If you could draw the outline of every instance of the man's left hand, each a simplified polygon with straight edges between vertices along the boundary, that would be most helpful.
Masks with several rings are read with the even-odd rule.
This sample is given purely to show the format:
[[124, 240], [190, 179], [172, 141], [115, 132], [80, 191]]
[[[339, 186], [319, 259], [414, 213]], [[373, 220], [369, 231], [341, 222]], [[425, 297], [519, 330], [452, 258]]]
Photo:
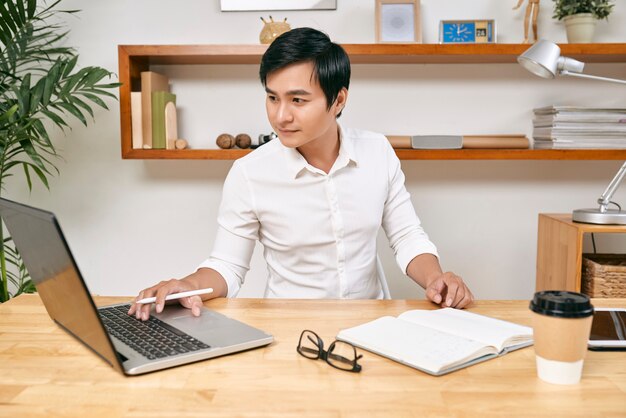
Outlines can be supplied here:
[[464, 282], [462, 278], [451, 272], [446, 272], [431, 280], [426, 289], [426, 295], [428, 299], [443, 307], [451, 307], [459, 309], [466, 307], [474, 300], [474, 296]]

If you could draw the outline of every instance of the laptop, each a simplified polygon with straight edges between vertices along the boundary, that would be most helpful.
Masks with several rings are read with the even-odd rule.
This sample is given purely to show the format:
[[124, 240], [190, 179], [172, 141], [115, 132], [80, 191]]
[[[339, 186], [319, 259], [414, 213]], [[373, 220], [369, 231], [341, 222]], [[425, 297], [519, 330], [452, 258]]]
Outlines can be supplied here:
[[126, 375], [136, 375], [264, 346], [273, 342], [273, 336], [255, 328], [211, 310], [203, 308], [199, 317], [192, 316], [191, 311], [178, 305], [169, 305], [158, 315], [153, 309], [149, 321], [142, 321], [128, 315], [129, 303], [97, 308], [84, 281], [57, 220], [53, 213], [0, 198], [0, 216], [6, 225], [51, 319], [97, 354], [115, 369]]

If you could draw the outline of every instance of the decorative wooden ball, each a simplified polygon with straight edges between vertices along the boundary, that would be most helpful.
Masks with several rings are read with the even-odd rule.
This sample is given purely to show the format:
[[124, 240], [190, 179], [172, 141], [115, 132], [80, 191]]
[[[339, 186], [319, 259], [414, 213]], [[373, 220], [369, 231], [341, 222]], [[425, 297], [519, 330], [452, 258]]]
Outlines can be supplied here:
[[229, 149], [235, 146], [235, 139], [232, 135], [225, 133], [223, 133], [218, 136], [216, 140], [216, 143], [220, 148], [225, 149]]
[[244, 149], [249, 148], [251, 145], [251, 137], [244, 133], [240, 133], [242, 134], [238, 134], [235, 138], [235, 143], [237, 147]]
[[184, 139], [179, 139], [181, 138], [177, 139], [176, 139], [174, 143], [175, 145], [175, 149], [184, 149], [188, 147], [188, 144], [186, 140]]

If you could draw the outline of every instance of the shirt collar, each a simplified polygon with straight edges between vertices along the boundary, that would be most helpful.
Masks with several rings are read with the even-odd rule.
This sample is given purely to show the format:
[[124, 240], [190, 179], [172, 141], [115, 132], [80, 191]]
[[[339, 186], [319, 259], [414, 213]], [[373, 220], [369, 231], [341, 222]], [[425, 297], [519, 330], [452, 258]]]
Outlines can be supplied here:
[[[358, 162], [355, 155], [352, 139], [348, 136], [346, 136], [343, 127], [338, 123], [339, 131], [340, 147], [338, 156], [330, 172], [331, 173], [349, 165], [352, 163], [354, 166], [358, 166]], [[298, 176], [303, 170], [307, 169], [316, 170], [311, 167], [303, 156], [295, 148], [283, 147], [287, 162], [287, 168], [290, 178], [297, 178]]]
[[358, 167], [358, 161], [354, 149], [353, 138], [347, 135], [341, 124], [338, 124], [339, 128], [340, 140], [340, 148], [337, 160], [335, 164], [337, 169], [342, 167], [347, 166], [351, 163]]

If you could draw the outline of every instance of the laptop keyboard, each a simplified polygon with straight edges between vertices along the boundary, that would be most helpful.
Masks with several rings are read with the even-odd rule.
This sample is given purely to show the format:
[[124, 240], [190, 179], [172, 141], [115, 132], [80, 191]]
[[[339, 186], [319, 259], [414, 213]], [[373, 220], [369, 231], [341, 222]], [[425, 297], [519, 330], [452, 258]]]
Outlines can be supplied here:
[[108, 333], [123, 342], [148, 359], [153, 360], [208, 348], [208, 345], [187, 334], [152, 316], [146, 321], [139, 320], [127, 313], [131, 305], [121, 305], [99, 309], [100, 316]]

